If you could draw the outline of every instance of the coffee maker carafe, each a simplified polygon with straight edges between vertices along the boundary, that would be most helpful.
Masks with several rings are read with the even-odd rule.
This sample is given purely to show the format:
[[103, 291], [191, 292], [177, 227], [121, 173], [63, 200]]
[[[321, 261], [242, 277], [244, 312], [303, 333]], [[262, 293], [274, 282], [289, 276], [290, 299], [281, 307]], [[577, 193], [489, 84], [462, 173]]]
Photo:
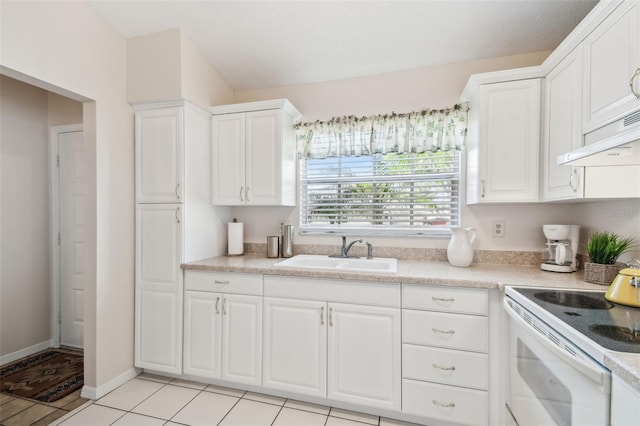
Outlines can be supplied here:
[[557, 272], [572, 272], [577, 270], [577, 264], [576, 260], [579, 238], [579, 233], [580, 227], [575, 225], [543, 225], [543, 233], [547, 239], [545, 257], [541, 266], [542, 270]]

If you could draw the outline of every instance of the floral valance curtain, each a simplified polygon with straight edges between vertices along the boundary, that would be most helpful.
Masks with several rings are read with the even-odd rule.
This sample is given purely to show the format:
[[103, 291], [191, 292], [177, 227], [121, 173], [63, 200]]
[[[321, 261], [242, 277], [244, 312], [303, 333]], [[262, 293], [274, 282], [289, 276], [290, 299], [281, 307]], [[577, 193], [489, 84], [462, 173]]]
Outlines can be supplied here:
[[308, 123], [300, 123], [296, 125], [299, 155], [303, 158], [317, 159], [344, 156], [363, 156], [375, 154], [400, 153], [414, 153], [456, 150], [462, 150], [466, 141], [467, 129], [468, 103], [455, 105], [451, 108], [442, 110], [425, 110], [401, 114], [394, 113], [367, 117], [346, 116], [333, 118], [328, 121], [319, 121]]

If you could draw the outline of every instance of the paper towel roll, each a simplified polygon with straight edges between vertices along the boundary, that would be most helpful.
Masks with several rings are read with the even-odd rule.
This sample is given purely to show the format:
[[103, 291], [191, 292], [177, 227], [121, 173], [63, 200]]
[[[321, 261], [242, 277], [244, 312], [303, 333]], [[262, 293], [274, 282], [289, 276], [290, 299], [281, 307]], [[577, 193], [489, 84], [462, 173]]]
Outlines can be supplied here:
[[244, 247], [243, 246], [243, 223], [239, 222], [234, 218], [234, 222], [228, 224], [228, 255], [242, 255]]

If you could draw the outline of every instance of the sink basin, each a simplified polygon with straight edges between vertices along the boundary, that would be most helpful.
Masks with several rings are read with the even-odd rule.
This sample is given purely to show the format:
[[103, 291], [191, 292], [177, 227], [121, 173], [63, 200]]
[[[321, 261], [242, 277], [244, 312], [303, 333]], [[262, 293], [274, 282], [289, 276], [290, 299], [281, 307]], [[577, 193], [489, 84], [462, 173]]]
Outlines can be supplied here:
[[397, 272], [397, 259], [393, 258], [375, 258], [371, 259], [361, 258], [334, 258], [323, 255], [298, 255], [276, 264], [275, 267], [302, 269], [332, 271], [358, 272], [369, 273], [386, 273], [391, 274]]

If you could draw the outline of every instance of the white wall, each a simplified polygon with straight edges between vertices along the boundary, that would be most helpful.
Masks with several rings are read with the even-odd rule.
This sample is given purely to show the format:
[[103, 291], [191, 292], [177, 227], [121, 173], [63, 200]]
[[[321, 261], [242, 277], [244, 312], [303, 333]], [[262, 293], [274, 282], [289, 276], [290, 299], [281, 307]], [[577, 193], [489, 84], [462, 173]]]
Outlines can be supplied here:
[[85, 284], [85, 384], [90, 387], [100, 386], [133, 367], [133, 278], [134, 274], [133, 143], [133, 115], [126, 98], [126, 41], [85, 2], [0, 2], [0, 26], [2, 30], [0, 64], [3, 73], [84, 102], [83, 114], [88, 172], [89, 190], [86, 213], [88, 237], [85, 265], [88, 280]]
[[51, 310], [49, 241], [48, 95], [46, 91], [0, 75], [0, 198], [0, 357], [51, 340]]
[[207, 108], [213, 105], [225, 104], [233, 102], [233, 92], [227, 84], [188, 37], [179, 28], [129, 39], [127, 43], [127, 71], [128, 101], [133, 104], [179, 99], [186, 99], [203, 108]]

